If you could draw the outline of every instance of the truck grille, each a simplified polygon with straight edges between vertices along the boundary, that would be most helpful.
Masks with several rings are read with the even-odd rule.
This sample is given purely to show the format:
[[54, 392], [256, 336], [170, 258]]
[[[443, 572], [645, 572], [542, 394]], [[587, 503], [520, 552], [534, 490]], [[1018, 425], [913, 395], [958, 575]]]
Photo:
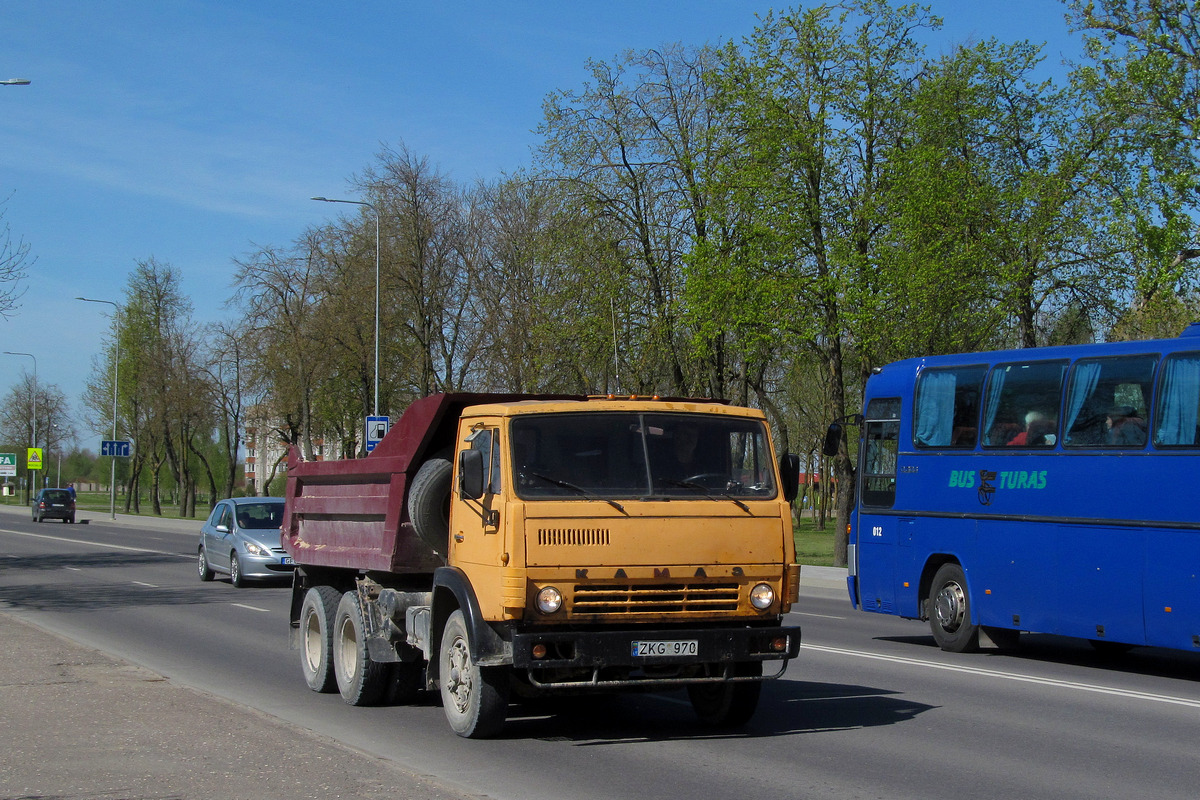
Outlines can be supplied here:
[[724, 612], [737, 612], [740, 586], [736, 583], [688, 583], [684, 584], [630, 584], [576, 585], [574, 589], [573, 614], [631, 615], [644, 614], [686, 614]]
[[582, 529], [572, 528], [555, 528], [551, 529], [538, 529], [537, 533], [539, 546], [608, 546], [610, 542], [610, 531], [606, 528], [596, 529], [586, 528]]

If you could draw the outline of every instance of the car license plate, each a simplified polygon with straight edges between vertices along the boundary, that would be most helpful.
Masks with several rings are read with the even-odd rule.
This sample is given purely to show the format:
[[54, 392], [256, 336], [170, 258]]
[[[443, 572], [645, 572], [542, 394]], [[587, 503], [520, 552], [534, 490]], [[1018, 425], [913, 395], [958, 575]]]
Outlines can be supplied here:
[[631, 656], [636, 657], [660, 657], [693, 656], [698, 655], [698, 640], [643, 640], [631, 642]]
[[293, 558], [288, 556], [283, 556], [280, 563], [283, 565], [288, 565], [293, 564]]

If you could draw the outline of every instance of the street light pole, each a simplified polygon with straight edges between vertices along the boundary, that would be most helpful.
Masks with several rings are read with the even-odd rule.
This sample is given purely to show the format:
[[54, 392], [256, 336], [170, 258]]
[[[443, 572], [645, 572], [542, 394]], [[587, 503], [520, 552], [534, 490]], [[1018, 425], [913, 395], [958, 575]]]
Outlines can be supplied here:
[[[30, 357], [34, 361], [33, 378], [33, 383], [31, 395], [31, 404], [32, 416], [31, 425], [32, 443], [31, 447], [37, 449], [37, 361], [35, 356], [29, 353], [8, 351], [4, 351], [4, 354]], [[32, 478], [30, 482], [32, 488], [36, 488], [36, 479]]]
[[371, 203], [363, 201], [338, 199], [332, 199], [320, 196], [315, 196], [311, 200], [324, 202], [354, 204], [368, 207], [373, 211], [375, 218], [376, 239], [375, 244], [375, 287], [374, 320], [374, 394], [372, 410], [372, 416], [378, 416], [379, 398], [379, 336], [380, 314], [380, 239], [381, 213], [379, 209]]
[[[114, 307], [113, 321], [114, 325], [113, 393], [112, 422], [112, 438], [115, 442], [117, 436], [117, 399], [119, 352], [119, 315], [120, 307], [116, 302], [108, 300], [91, 299], [83, 297], [76, 297], [75, 299], [87, 302], [108, 304]], [[114, 453], [111, 457], [110, 476], [110, 518], [115, 521], [115, 466], [117, 457]]]

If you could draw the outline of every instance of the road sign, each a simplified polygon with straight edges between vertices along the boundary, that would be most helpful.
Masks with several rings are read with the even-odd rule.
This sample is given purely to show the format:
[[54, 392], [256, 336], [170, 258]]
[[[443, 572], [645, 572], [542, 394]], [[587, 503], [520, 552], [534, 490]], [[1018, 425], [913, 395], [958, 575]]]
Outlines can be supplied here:
[[125, 457], [129, 457], [131, 453], [131, 444], [129, 441], [115, 440], [102, 440], [100, 456]]
[[387, 416], [366, 416], [366, 449], [368, 453], [372, 452], [377, 444], [382, 440], [387, 433], [390, 427], [390, 418]]
[[17, 473], [17, 461], [15, 453], [0, 453], [0, 477], [15, 477]]
[[42, 460], [43, 452], [42, 448], [27, 448], [27, 468], [30, 470], [38, 470], [42, 469]]

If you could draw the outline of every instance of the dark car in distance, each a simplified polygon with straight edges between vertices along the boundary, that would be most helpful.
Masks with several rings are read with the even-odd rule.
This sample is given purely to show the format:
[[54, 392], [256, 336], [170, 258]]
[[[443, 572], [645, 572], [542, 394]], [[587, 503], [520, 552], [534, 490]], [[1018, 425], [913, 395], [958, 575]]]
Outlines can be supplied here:
[[66, 523], [74, 523], [76, 519], [76, 505], [75, 498], [69, 489], [59, 488], [44, 488], [38, 491], [31, 502], [32, 520], [39, 523], [46, 519], [59, 519]]

